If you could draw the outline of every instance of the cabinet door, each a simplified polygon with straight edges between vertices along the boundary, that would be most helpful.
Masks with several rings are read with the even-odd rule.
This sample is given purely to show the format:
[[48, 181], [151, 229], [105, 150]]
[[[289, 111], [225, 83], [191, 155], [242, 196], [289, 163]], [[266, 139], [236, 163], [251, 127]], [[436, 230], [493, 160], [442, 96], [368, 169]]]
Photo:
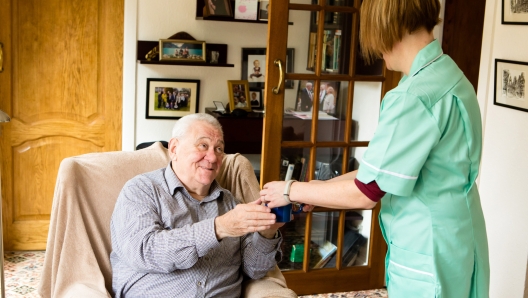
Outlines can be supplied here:
[[[283, 180], [291, 174], [293, 180], [306, 181], [314, 179], [325, 180], [358, 168], [360, 160], [376, 129], [381, 98], [389, 90], [396, 86], [400, 75], [386, 70], [382, 60], [367, 66], [359, 55], [358, 36], [360, 0], [270, 0], [265, 93], [265, 111], [261, 171], [261, 183], [277, 180]], [[379, 207], [373, 210], [331, 210], [317, 207], [313, 212], [297, 215], [295, 220], [283, 226], [283, 259], [279, 265], [287, 280], [288, 286], [299, 294], [322, 293], [378, 288], [384, 286], [384, 261], [386, 246], [381, 234], [377, 218], [379, 211]], [[295, 65], [292, 71], [286, 71], [287, 48], [295, 48]], [[284, 80], [294, 81], [293, 89], [285, 89]], [[277, 93], [272, 91], [280, 85]], [[288, 174], [288, 167], [294, 169]]]

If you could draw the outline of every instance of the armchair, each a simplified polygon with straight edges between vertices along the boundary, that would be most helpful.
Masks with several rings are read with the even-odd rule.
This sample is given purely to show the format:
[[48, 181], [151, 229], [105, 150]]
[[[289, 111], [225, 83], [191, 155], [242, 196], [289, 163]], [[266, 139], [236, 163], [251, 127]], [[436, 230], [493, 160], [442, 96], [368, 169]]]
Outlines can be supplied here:
[[[147, 172], [166, 166], [169, 160], [168, 150], [163, 147], [161, 143], [157, 142], [148, 148], [131, 152], [124, 151], [87, 154], [64, 159], [59, 168], [52, 209], [44, 266], [38, 292], [43, 298], [54, 297], [112, 297], [112, 282], [109, 255], [111, 251], [110, 230], [110, 220], [118, 195], [126, 181], [141, 173]], [[223, 165], [217, 178], [220, 185], [229, 190], [244, 203], [256, 200], [259, 195], [259, 186], [250, 163], [246, 158], [239, 154], [225, 155]], [[293, 291], [287, 288], [283, 275], [277, 267], [260, 280], [245, 280], [242, 292], [245, 297], [298, 297]]]

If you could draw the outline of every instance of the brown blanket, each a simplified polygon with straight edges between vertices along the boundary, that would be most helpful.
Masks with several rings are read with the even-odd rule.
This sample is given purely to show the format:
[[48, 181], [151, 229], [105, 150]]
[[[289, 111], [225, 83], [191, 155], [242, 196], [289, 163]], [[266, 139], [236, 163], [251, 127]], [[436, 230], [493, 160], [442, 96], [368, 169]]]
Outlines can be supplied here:
[[[111, 251], [110, 232], [110, 220], [118, 194], [125, 182], [139, 174], [167, 166], [169, 160], [168, 151], [158, 142], [150, 147], [138, 151], [128, 152], [124, 151], [88, 154], [64, 159], [60, 165], [53, 202], [44, 267], [38, 293], [44, 298], [53, 297], [111, 297], [111, 270], [109, 255]], [[222, 186], [231, 190], [237, 198], [244, 198], [248, 202], [258, 198], [259, 186], [253, 173], [252, 166], [244, 156], [236, 155], [226, 155], [221, 172], [217, 179]], [[297, 297], [295, 293], [287, 288], [284, 278], [276, 267], [263, 279], [245, 282], [244, 297]]]

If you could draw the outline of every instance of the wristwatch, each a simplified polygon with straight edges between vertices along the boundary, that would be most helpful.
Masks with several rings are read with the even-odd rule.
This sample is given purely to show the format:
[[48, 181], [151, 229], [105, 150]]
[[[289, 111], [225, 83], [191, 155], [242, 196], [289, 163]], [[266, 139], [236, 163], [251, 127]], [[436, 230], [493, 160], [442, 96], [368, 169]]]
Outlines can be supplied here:
[[283, 198], [285, 199], [287, 203], [291, 204], [292, 202], [289, 197], [291, 187], [291, 183], [292, 185], [294, 181], [295, 182], [298, 180], [290, 180], [286, 183], [283, 194]]

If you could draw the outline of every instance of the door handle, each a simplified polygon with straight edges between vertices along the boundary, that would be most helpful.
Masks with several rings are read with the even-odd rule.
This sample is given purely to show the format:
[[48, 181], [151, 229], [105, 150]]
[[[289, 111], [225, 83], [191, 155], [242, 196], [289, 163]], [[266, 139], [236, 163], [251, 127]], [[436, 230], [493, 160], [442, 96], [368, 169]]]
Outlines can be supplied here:
[[0, 73], [3, 72], [3, 45], [4, 44], [0, 43]]
[[280, 75], [279, 82], [278, 86], [273, 88], [272, 90], [274, 94], [279, 94], [283, 79], [283, 75], [282, 64], [280, 60], [281, 59], [276, 59], [273, 63], [279, 67], [279, 71]]

